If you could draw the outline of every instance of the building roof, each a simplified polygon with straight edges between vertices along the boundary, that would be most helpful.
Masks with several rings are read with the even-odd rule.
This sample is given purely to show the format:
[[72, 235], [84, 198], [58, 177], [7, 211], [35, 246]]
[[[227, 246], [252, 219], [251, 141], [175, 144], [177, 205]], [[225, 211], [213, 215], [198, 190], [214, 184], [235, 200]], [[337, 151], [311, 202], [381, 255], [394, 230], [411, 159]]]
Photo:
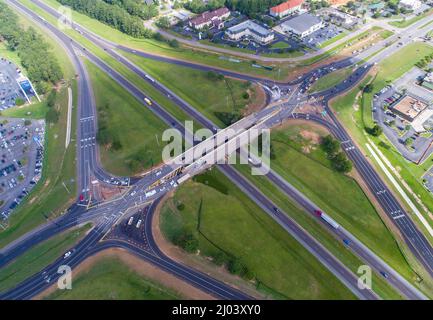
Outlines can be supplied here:
[[304, 13], [286, 21], [282, 23], [282, 26], [288, 27], [300, 33], [307, 31], [313, 26], [318, 24], [322, 21], [317, 17], [308, 13]]
[[270, 9], [272, 12], [279, 13], [284, 13], [284, 12], [300, 5], [305, 1], [303, 0], [290, 0], [275, 6]]
[[200, 25], [204, 23], [208, 22], [215, 18], [219, 18], [224, 15], [230, 12], [226, 7], [224, 7], [211, 11], [207, 11], [191, 19], [190, 22], [195, 25]]
[[227, 29], [227, 32], [234, 34], [242, 32], [247, 29], [259, 35], [260, 36], [266, 37], [271, 34], [273, 32], [269, 30], [250, 20], [247, 20], [237, 25], [231, 27]]
[[427, 108], [427, 104], [415, 98], [408, 95], [407, 95], [391, 108], [399, 112], [406, 117], [409, 121], [413, 121], [423, 110]]

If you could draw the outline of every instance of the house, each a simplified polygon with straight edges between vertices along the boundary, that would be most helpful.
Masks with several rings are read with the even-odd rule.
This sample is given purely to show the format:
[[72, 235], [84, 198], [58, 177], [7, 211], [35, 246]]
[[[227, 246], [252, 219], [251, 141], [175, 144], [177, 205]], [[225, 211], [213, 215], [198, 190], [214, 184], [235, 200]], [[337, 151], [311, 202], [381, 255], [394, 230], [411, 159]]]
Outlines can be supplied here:
[[401, 0], [399, 3], [401, 7], [403, 7], [409, 10], [416, 10], [420, 8], [421, 6], [421, 1], [417, 0]]
[[270, 9], [270, 15], [276, 17], [281, 18], [289, 15], [299, 11], [304, 1], [305, 0], [290, 0], [278, 5], [271, 8]]
[[308, 13], [304, 13], [280, 24], [280, 28], [285, 32], [289, 32], [295, 34], [301, 39], [320, 29], [324, 26], [323, 21], [319, 18], [315, 16]]
[[196, 30], [200, 30], [207, 26], [207, 27], [220, 29], [223, 28], [224, 24], [223, 20], [230, 16], [230, 10], [225, 7], [211, 11], [207, 11], [193, 18], [189, 21], [189, 25]]
[[268, 29], [250, 20], [247, 20], [239, 24], [231, 27], [226, 30], [226, 34], [229, 39], [234, 41], [238, 41], [245, 38], [251, 38], [259, 43], [264, 44], [270, 43], [274, 38], [274, 33]]

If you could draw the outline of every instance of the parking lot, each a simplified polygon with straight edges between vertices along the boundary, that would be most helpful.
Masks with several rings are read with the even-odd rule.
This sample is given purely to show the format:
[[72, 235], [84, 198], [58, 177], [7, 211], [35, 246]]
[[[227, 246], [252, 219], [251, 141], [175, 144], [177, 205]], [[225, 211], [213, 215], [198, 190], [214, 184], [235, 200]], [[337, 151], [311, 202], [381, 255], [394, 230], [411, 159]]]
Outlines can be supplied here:
[[322, 43], [335, 37], [341, 33], [344, 32], [344, 29], [332, 24], [325, 23], [325, 26], [321, 29], [314, 32], [308, 36], [303, 39], [302, 40], [303, 44], [311, 48], [312, 49], [317, 49]]
[[25, 197], [39, 180], [42, 173], [44, 134], [45, 129], [43, 120], [31, 120], [6, 118], [0, 117], [0, 208], [1, 212], [0, 219], [6, 219], [11, 213]]
[[10, 107], [15, 105], [15, 101], [18, 97], [26, 101], [26, 99], [16, 79], [20, 77], [21, 73], [20, 69], [15, 65], [9, 61], [3, 58], [0, 58], [0, 110], [4, 110]]
[[[409, 122], [401, 118], [391, 111], [389, 107], [396, 104], [399, 100], [403, 98], [405, 94], [394, 86], [389, 85], [380, 92], [375, 95], [373, 102], [373, 118], [383, 129], [384, 133], [388, 139], [406, 159], [415, 163], [425, 159], [431, 154], [433, 150], [430, 146], [433, 140], [432, 132], [428, 131], [423, 133], [417, 133], [410, 124]], [[425, 125], [427, 127], [430, 125], [428, 120]]]

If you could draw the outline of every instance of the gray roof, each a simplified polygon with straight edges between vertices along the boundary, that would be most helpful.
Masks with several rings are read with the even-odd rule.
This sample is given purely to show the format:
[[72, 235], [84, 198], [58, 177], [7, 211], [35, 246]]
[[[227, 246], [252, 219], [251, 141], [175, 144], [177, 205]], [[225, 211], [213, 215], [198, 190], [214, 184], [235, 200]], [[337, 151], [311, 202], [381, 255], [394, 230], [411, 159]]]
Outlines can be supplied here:
[[272, 33], [273, 32], [269, 30], [250, 20], [247, 20], [237, 25], [231, 27], [227, 29], [228, 32], [234, 34], [239, 33], [247, 29], [261, 36], [265, 37]]
[[320, 18], [317, 17], [308, 13], [304, 13], [282, 23], [282, 26], [286, 26], [300, 33], [302, 33], [308, 30], [313, 26], [320, 23], [321, 22]]

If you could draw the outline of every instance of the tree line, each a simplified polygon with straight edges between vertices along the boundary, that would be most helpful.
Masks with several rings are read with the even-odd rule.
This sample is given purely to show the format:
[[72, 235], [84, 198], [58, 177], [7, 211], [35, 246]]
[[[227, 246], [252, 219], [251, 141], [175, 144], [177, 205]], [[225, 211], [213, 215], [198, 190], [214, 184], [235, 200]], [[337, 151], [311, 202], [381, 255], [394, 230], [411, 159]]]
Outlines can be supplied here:
[[12, 51], [16, 51], [23, 67], [27, 70], [27, 74], [29, 78], [33, 83], [37, 91], [42, 94], [47, 93], [54, 84], [63, 78], [62, 70], [56, 58], [50, 49], [50, 46], [36, 30], [31, 27], [26, 29], [22, 28], [18, 21], [18, 18], [12, 10], [4, 3], [0, 3], [0, 36], [2, 41], [4, 41], [8, 49]]
[[[57, 0], [63, 5], [68, 6], [77, 11], [97, 20], [115, 28], [116, 29], [126, 34], [136, 38], [150, 38], [152, 35], [152, 31], [144, 27], [142, 19], [139, 16], [131, 15], [125, 8], [118, 5], [114, 5], [100, 0]], [[128, 1], [119, 0], [118, 2], [122, 4]]]
[[154, 3], [149, 5], [144, 4], [143, 0], [102, 0], [109, 4], [116, 5], [124, 9], [131, 15], [140, 17], [141, 19], [148, 20], [158, 15], [159, 11], [158, 10], [158, 5]]

